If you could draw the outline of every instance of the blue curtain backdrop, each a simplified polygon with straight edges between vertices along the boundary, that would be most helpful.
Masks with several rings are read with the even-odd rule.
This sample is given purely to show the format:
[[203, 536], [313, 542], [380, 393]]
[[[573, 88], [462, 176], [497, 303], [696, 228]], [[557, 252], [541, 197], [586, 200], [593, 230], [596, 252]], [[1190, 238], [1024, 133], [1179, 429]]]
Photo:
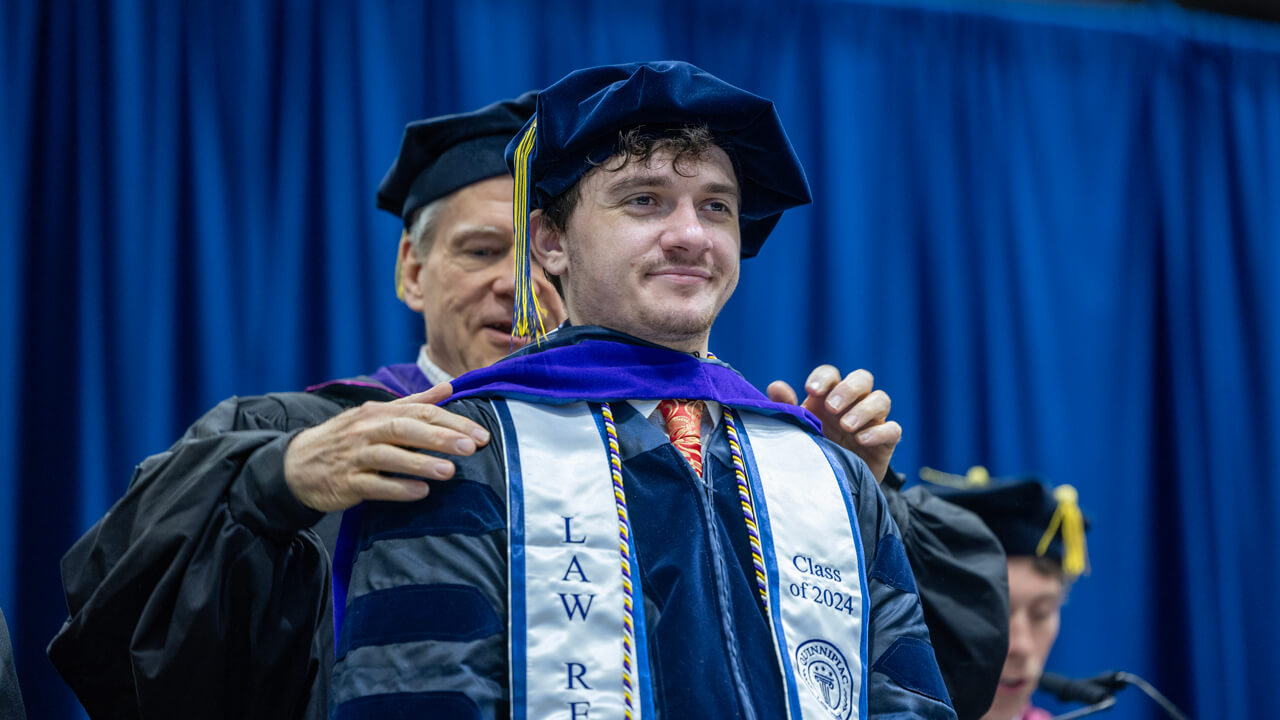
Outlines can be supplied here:
[[[136, 461], [166, 446], [205, 409], [224, 396], [293, 388], [413, 358], [422, 326], [393, 296], [392, 271], [398, 220], [374, 211], [373, 194], [408, 120], [471, 108], [545, 84], [580, 66], [642, 59], [683, 58], [776, 101], [816, 190], [814, 206], [789, 213], [759, 258], [744, 265], [743, 284], [714, 331], [713, 346], [758, 385], [780, 376], [798, 384], [817, 362], [872, 369], [907, 431], [894, 464], [912, 473], [922, 464], [958, 471], [980, 462], [999, 474], [1034, 471], [1077, 486], [1092, 517], [1092, 573], [1074, 588], [1050, 669], [1077, 676], [1118, 668], [1142, 674], [1198, 718], [1267, 717], [1278, 671], [1280, 408], [1280, 249], [1280, 29], [1160, 7], [807, 1], [782, 4], [675, 0], [613, 10], [600, 3], [470, 0], [466, 2], [12, 1], [0, 5], [0, 374], [0, 604], [10, 621], [30, 717], [76, 718], [80, 711], [43, 654], [66, 613], [57, 578], [60, 554], [121, 495]], [[1155, 707], [1131, 690], [1116, 717], [1157, 718]]]

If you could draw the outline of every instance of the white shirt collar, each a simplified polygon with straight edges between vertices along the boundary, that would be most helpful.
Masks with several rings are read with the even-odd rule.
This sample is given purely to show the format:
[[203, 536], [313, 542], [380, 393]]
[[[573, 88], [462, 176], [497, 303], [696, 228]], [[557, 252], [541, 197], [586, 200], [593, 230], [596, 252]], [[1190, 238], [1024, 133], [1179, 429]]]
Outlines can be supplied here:
[[426, 343], [420, 349], [416, 364], [421, 371], [427, 378], [431, 385], [437, 385], [443, 382], [448, 382], [453, 381], [454, 377], [434, 363], [429, 357]]
[[[722, 416], [722, 407], [717, 401], [703, 401], [707, 409], [702, 415], [700, 434], [703, 439], [702, 446], [702, 454], [704, 466], [709, 462], [710, 448], [711, 443], [707, 441], [711, 436], [713, 431], [720, 421]], [[635, 410], [648, 419], [650, 423], [664, 434], [667, 434], [666, 423], [661, 413], [656, 410], [661, 400], [630, 400], [629, 402]]]
[[[656, 409], [661, 400], [631, 400], [628, 401], [637, 412], [644, 417], [648, 418], [651, 422], [665, 431], [665, 422]], [[704, 427], [710, 420], [710, 428], [713, 429], [719, 425], [722, 415], [722, 406], [717, 402], [708, 400], [704, 402], [708, 411], [704, 414]]]

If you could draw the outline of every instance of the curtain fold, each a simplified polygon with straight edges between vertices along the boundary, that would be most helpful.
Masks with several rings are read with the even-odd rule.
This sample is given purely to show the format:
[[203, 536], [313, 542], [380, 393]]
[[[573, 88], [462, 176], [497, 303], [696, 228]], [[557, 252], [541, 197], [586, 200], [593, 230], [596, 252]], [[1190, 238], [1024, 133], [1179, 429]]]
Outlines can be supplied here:
[[[594, 2], [281, 2], [8, 1], [0, 9], [0, 304], [0, 372], [11, 391], [0, 394], [0, 604], [9, 620], [30, 717], [78, 718], [79, 708], [43, 655], [64, 616], [57, 560], [124, 490], [134, 464], [171, 443], [187, 424], [222, 397], [294, 388], [415, 358], [422, 322], [395, 300], [391, 276], [400, 221], [374, 209], [374, 192], [409, 120], [468, 109], [548, 83], [579, 66], [646, 59], [682, 58], [775, 101], [814, 186], [814, 205], [788, 213], [758, 259], [745, 263], [741, 286], [713, 332], [713, 348], [759, 386], [779, 377], [798, 385], [818, 362], [871, 369], [906, 431], [893, 465], [912, 475], [921, 464], [959, 472], [981, 463], [998, 475], [1031, 472], [1075, 485], [1091, 518], [1091, 574], [1074, 587], [1050, 669], [1081, 676], [1119, 668], [1144, 676], [1196, 718], [1264, 716], [1280, 643], [1280, 547], [1273, 525], [1280, 512], [1280, 295], [1280, 28], [1162, 6], [806, 0], [785, 4], [708, 0], [613, 8]], [[1137, 692], [1120, 698], [1124, 717], [1161, 717]]]

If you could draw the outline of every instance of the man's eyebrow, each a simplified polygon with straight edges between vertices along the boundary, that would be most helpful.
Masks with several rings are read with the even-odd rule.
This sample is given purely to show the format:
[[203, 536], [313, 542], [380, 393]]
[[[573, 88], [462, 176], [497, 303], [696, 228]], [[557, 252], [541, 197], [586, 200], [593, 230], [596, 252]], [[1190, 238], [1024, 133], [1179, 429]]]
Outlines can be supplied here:
[[494, 225], [466, 224], [462, 224], [454, 227], [452, 235], [456, 237], [465, 237], [487, 235], [501, 236], [511, 234], [511, 230]]
[[668, 187], [672, 184], [669, 178], [661, 174], [638, 174], [621, 179], [608, 186], [608, 192], [612, 194], [619, 194], [642, 187]]
[[511, 239], [512, 233], [511, 229], [489, 224], [477, 224], [465, 223], [451, 227], [446, 237], [449, 243], [462, 243], [472, 239], [478, 239], [492, 238], [497, 239]]
[[[632, 190], [648, 187], [666, 188], [672, 185], [671, 179], [666, 174], [639, 174], [618, 180], [607, 188], [610, 195], [622, 194]], [[712, 182], [703, 186], [703, 191], [708, 193], [732, 195], [735, 199], [740, 197], [739, 188], [734, 184], [728, 183]]]
[[725, 194], [733, 196], [735, 198], [740, 198], [739, 188], [735, 184], [721, 183], [711, 183], [703, 187], [705, 192], [716, 194]]

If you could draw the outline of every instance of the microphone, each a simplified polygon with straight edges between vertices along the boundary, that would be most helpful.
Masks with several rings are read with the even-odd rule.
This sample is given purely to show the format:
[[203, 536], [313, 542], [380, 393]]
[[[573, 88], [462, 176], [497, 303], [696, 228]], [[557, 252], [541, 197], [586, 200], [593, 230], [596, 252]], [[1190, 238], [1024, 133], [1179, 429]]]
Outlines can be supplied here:
[[1042, 674], [1038, 686], [1040, 690], [1048, 693], [1065, 702], [1077, 702], [1090, 705], [1100, 703], [1116, 691], [1105, 681], [1114, 680], [1111, 673], [1097, 678], [1075, 680], [1059, 674], [1046, 672]]
[[1132, 673], [1119, 671], [1106, 673], [1087, 679], [1073, 679], [1053, 673], [1044, 673], [1041, 677], [1038, 688], [1065, 702], [1077, 702], [1090, 706], [1058, 717], [1053, 720], [1066, 720], [1082, 717], [1109, 708], [1115, 704], [1115, 693], [1130, 685], [1137, 687], [1158, 704], [1168, 716], [1177, 720], [1188, 720], [1187, 716], [1162, 694], [1142, 678]]

